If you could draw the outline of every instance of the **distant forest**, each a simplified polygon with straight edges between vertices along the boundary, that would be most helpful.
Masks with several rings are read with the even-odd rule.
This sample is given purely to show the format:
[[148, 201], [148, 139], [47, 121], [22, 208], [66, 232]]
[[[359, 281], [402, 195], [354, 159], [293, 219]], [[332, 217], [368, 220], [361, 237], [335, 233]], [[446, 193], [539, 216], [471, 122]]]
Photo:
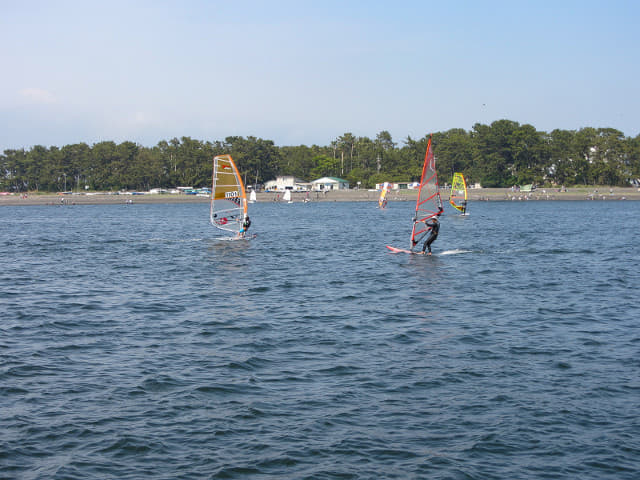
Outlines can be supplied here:
[[[1, 172], [0, 191], [24, 192], [29, 191], [53, 192], [88, 189], [94, 191], [143, 190], [181, 186], [205, 187], [211, 183], [212, 157], [223, 153], [232, 155], [247, 185], [261, 184], [280, 175], [291, 175], [307, 181], [326, 176], [340, 177], [349, 181], [352, 187], [371, 188], [384, 181], [417, 181], [420, 177], [428, 136], [418, 139], [408, 137], [398, 146], [388, 131], [382, 131], [373, 139], [346, 133], [326, 146], [276, 146], [273, 141], [252, 137], [231, 136], [221, 141], [203, 141], [185, 137], [159, 142], [155, 147], [146, 147], [128, 141], [118, 144], [109, 140], [93, 144], [80, 143], [58, 147], [33, 146], [29, 149], [5, 150], [0, 157]], [[454, 129], [432, 134], [440, 185], [450, 182], [453, 172], [463, 172], [469, 183], [479, 183], [484, 187], [505, 187], [532, 183], [550, 186], [599, 185], [628, 186], [633, 179], [640, 178], [640, 135], [632, 138], [613, 128], [583, 128], [579, 130], [554, 130], [550, 133], [538, 131], [532, 126], [508, 120], [498, 120], [489, 125], [477, 124], [469, 131]]]

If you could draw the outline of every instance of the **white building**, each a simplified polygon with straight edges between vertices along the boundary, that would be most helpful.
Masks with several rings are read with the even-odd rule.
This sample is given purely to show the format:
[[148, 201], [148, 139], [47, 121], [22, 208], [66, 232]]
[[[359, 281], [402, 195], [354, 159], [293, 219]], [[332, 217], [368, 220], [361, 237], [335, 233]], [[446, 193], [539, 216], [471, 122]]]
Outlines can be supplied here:
[[311, 187], [311, 184], [293, 176], [277, 176], [275, 180], [272, 180], [265, 182], [264, 187], [266, 191], [278, 192], [287, 190], [296, 191], [309, 191]]
[[[390, 183], [391, 187], [391, 190], [397, 191], [398, 190], [416, 189], [420, 186], [419, 182], [383, 182], [386, 183]], [[381, 190], [384, 183], [376, 184], [376, 189]]]
[[315, 180], [311, 182], [313, 191], [343, 190], [349, 190], [349, 182], [343, 179], [335, 177], [322, 177], [322, 178]]

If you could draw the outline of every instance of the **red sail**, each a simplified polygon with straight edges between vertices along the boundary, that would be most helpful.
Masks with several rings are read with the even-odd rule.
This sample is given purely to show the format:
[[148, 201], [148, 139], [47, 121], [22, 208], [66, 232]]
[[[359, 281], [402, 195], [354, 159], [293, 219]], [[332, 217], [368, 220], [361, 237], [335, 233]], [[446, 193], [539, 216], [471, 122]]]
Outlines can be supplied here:
[[426, 222], [431, 218], [439, 215], [443, 210], [440, 194], [435, 163], [435, 157], [431, 146], [432, 138], [431, 134], [428, 141], [416, 205], [416, 209], [411, 237], [411, 249], [429, 232]]

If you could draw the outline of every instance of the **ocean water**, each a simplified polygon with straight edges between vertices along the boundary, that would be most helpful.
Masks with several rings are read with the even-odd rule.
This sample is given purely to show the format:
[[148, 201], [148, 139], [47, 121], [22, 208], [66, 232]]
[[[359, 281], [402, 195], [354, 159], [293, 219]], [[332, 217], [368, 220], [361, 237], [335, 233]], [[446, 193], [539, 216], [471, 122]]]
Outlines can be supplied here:
[[391, 201], [387, 210], [377, 210], [375, 203], [258, 203], [249, 207], [256, 239], [224, 242], [209, 224], [206, 204], [15, 207], [0, 208], [0, 312], [0, 478], [39, 479], [557, 479], [640, 479], [640, 316], [638, 312], [640, 202], [584, 202], [472, 202], [467, 217], [456, 216], [448, 206], [432, 257], [389, 253], [386, 244], [407, 248], [413, 204]]

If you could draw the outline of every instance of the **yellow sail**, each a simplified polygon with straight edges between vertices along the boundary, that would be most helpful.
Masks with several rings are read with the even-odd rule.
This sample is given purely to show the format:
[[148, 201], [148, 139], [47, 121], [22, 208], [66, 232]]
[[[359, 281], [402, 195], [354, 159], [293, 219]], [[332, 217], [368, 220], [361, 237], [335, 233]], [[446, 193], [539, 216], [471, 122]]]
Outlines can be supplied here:
[[449, 201], [452, 206], [459, 211], [466, 214], [467, 200], [467, 187], [465, 179], [462, 173], [454, 173], [451, 187], [451, 191]]
[[246, 195], [243, 183], [239, 173], [231, 155], [220, 155], [213, 158], [212, 190], [211, 194], [210, 215], [210, 222], [218, 228], [227, 231], [237, 233], [242, 229], [242, 224], [247, 213], [247, 202]]

